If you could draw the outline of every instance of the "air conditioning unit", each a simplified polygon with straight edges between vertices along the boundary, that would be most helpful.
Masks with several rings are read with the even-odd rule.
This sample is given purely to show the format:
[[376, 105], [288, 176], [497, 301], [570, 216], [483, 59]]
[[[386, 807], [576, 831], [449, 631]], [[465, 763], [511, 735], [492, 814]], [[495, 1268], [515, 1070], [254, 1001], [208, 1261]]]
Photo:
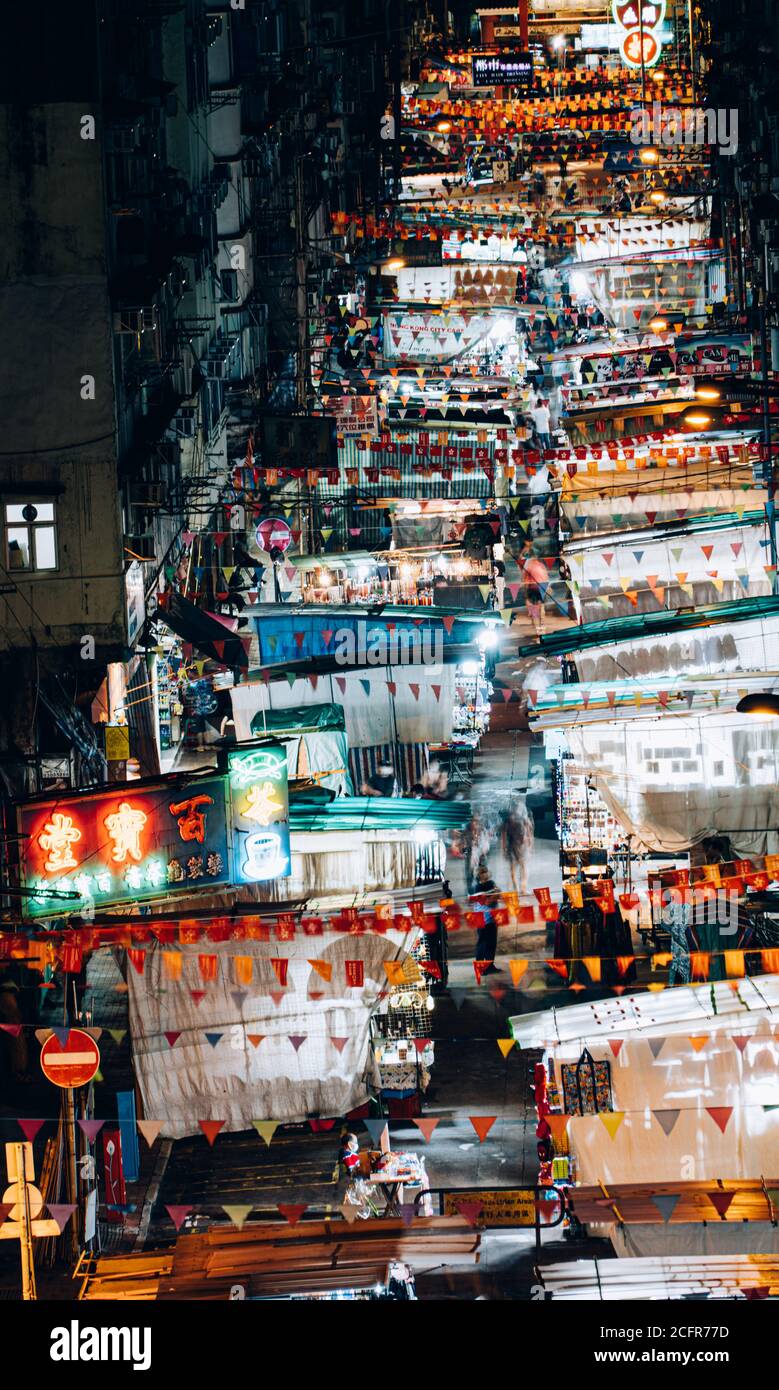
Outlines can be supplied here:
[[131, 486], [130, 499], [130, 504], [134, 507], [154, 509], [162, 507], [166, 504], [168, 490], [164, 483], [136, 483]]
[[156, 557], [155, 541], [153, 536], [142, 536], [124, 535], [124, 547], [126, 558], [144, 561], [154, 561]]
[[174, 417], [172, 423], [173, 428], [179, 437], [194, 438], [197, 426], [195, 407], [181, 407]]

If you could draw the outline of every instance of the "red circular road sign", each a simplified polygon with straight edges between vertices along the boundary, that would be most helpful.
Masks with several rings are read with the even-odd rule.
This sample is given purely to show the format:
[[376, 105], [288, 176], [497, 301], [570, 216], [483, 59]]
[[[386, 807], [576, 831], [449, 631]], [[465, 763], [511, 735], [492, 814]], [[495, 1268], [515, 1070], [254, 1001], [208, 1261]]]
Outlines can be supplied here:
[[87, 1033], [78, 1029], [72, 1029], [66, 1041], [62, 1044], [54, 1033], [43, 1044], [40, 1060], [44, 1074], [51, 1083], [63, 1088], [77, 1088], [88, 1084], [97, 1073], [100, 1063], [100, 1051], [94, 1039]]
[[275, 548], [285, 552], [292, 540], [292, 532], [286, 521], [280, 518], [267, 518], [260, 522], [256, 529], [256, 538], [258, 546], [264, 551], [269, 552]]

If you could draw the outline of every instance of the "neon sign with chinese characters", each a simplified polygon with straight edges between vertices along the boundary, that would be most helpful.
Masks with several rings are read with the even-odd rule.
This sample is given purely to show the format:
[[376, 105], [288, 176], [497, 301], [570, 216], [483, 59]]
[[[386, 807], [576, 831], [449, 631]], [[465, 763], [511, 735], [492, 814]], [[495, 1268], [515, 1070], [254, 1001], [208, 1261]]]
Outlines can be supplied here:
[[615, 22], [620, 28], [620, 49], [623, 60], [627, 66], [636, 69], [647, 68], [655, 65], [660, 57], [663, 40], [661, 30], [666, 11], [666, 0], [612, 0], [612, 10]]
[[289, 875], [291, 867], [288, 822], [288, 794], [286, 754], [282, 745], [231, 752], [228, 758], [228, 772], [231, 797], [235, 879], [244, 882], [261, 882]]
[[62, 904], [46, 896], [46, 890], [79, 894], [79, 901], [68, 900], [66, 911], [75, 912], [175, 892], [190, 891], [231, 881], [229, 817], [226, 779], [221, 776], [182, 786], [179, 782], [136, 787], [128, 783], [114, 790], [23, 806], [19, 811], [22, 886], [33, 891], [25, 898], [24, 909], [28, 916], [51, 916], [64, 909]]

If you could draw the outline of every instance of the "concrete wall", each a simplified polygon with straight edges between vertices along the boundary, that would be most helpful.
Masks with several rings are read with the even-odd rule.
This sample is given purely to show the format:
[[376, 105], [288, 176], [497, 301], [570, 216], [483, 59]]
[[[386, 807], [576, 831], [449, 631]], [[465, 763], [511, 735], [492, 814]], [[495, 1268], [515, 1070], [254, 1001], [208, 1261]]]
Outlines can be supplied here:
[[[0, 649], [36, 643], [42, 647], [78, 642], [82, 634], [91, 632], [99, 643], [123, 643], [125, 634], [122, 528], [116, 469], [111, 313], [107, 294], [100, 130], [94, 140], [80, 138], [81, 117], [90, 112], [87, 102], [0, 108], [0, 243], [3, 247], [0, 293], [0, 338], [6, 363], [0, 375], [0, 417], [4, 421], [0, 462], [0, 502], [20, 500], [19, 492], [30, 482], [62, 488], [57, 504], [59, 567], [55, 573], [12, 577], [18, 592], [0, 598]], [[94, 399], [83, 398], [83, 377], [94, 377]], [[7, 566], [4, 537], [0, 565]]]

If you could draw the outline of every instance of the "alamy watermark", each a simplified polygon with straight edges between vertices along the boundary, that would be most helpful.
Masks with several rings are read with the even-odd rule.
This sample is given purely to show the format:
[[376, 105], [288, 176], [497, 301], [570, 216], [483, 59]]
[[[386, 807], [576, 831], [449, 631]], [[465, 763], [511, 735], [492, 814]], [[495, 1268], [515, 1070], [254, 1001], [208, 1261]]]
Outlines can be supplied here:
[[689, 147], [716, 146], [723, 156], [734, 156], [738, 148], [738, 108], [683, 109], [654, 101], [650, 107], [636, 107], [631, 110], [629, 128], [631, 144], [667, 148], [684, 146]]
[[688, 925], [700, 926], [706, 924], [719, 927], [721, 936], [735, 936], [738, 930], [739, 920], [739, 896], [737, 892], [722, 890], [711, 891], [703, 887], [688, 887], [684, 888], [667, 888], [663, 890], [659, 914], [660, 923], [668, 927], [674, 926], [678, 920], [678, 909], [683, 906], [689, 909]]
[[444, 658], [444, 642], [442, 628], [415, 630], [371, 626], [369, 622], [360, 620], [354, 628], [337, 629], [333, 635], [333, 652], [337, 663], [342, 666], [417, 665], [440, 665]]

